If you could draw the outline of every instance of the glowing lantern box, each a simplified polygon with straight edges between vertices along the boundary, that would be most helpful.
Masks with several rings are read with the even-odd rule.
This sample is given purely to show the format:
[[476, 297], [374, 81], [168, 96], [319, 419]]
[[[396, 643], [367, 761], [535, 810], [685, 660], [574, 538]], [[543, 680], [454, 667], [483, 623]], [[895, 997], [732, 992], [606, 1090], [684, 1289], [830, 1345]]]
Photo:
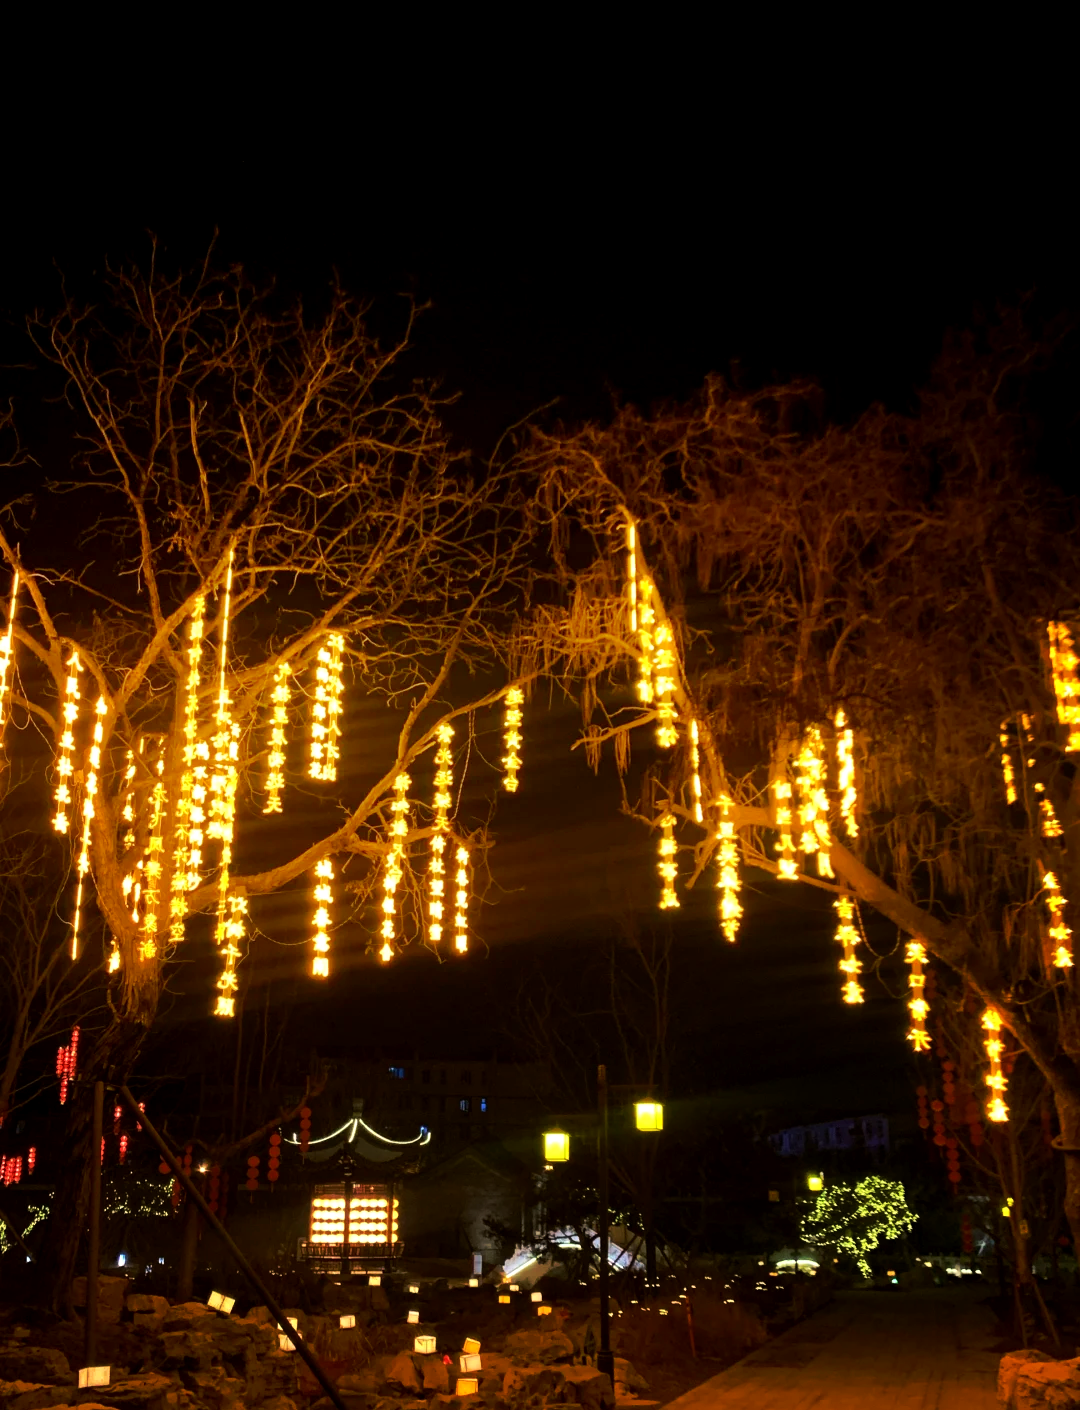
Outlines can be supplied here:
[[235, 1304], [235, 1299], [218, 1292], [212, 1292], [207, 1299], [207, 1306], [213, 1309], [228, 1314], [231, 1312]]
[[659, 1131], [663, 1129], [663, 1107], [661, 1103], [650, 1101], [635, 1103], [635, 1118], [637, 1130], [646, 1131]]
[[356, 1319], [354, 1314], [347, 1314], [339, 1316], [339, 1327], [342, 1329], [351, 1329], [356, 1327]]
[[570, 1139], [569, 1134], [558, 1129], [544, 1133], [544, 1158], [546, 1162], [554, 1163], [568, 1161]]
[[404, 1249], [398, 1240], [399, 1220], [399, 1202], [391, 1185], [352, 1185], [346, 1232], [345, 1184], [315, 1185], [311, 1199], [309, 1239], [301, 1245], [300, 1256], [315, 1272], [334, 1273], [339, 1271], [346, 1243], [349, 1259], [361, 1263], [366, 1258], [383, 1260], [400, 1257]]
[[535, 1303], [540, 1303], [543, 1299], [543, 1294], [538, 1291], [534, 1291], [531, 1295], [531, 1301]]
[[462, 1348], [463, 1353], [470, 1355], [476, 1354], [480, 1352], [481, 1344], [478, 1339], [470, 1337], [464, 1340]]
[[78, 1372], [78, 1384], [80, 1389], [98, 1386], [108, 1386], [110, 1381], [111, 1366], [81, 1367]]
[[550, 1305], [542, 1304], [537, 1306], [537, 1315], [540, 1316], [550, 1315], [552, 1310]]
[[437, 1340], [434, 1335], [426, 1334], [415, 1336], [414, 1343], [414, 1352], [420, 1354], [432, 1354], [436, 1352]]
[[499, 1304], [505, 1305], [509, 1305], [512, 1300], [510, 1294], [500, 1294], [498, 1297]]
[[481, 1357], [477, 1354], [469, 1354], [459, 1356], [459, 1367], [462, 1372], [470, 1372], [479, 1371], [482, 1366], [482, 1362]]
[[478, 1288], [480, 1285], [479, 1278], [475, 1277], [470, 1277], [468, 1286], [471, 1288]]
[[420, 1290], [419, 1285], [409, 1285], [408, 1291], [411, 1295], [415, 1295], [419, 1294]]
[[478, 1391], [478, 1378], [459, 1376], [456, 1382], [455, 1393], [460, 1396], [476, 1394]]
[[368, 1283], [369, 1287], [381, 1287], [381, 1275], [374, 1274], [369, 1276]]
[[520, 1291], [520, 1285], [512, 1282], [509, 1287], [509, 1291], [512, 1293], [516, 1293]]
[[407, 1313], [407, 1323], [411, 1325], [415, 1325], [419, 1323], [420, 1318], [419, 1309], [410, 1309]]

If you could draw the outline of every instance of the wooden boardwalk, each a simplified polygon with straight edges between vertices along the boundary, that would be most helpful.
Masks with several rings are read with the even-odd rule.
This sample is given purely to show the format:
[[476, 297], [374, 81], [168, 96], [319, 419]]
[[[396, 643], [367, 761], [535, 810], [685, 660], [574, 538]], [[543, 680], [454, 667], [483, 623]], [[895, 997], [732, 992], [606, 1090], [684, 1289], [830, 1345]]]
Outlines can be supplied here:
[[844, 1292], [825, 1308], [718, 1375], [668, 1404], [667, 1410], [931, 1410], [989, 1410], [996, 1405], [996, 1376], [1000, 1353], [993, 1351], [993, 1317], [980, 1300], [988, 1295], [985, 1287], [955, 1287], [913, 1292]]

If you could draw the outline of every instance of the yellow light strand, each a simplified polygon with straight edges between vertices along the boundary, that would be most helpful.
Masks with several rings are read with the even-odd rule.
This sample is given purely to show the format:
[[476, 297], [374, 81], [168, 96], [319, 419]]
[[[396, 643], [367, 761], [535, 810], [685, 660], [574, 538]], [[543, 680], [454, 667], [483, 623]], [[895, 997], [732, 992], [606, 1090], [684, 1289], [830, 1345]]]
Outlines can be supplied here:
[[637, 582], [636, 527], [631, 519], [626, 524], [625, 542], [627, 557], [626, 561], [627, 575], [626, 585], [631, 634], [636, 636], [638, 631], [638, 589]]
[[325, 978], [329, 976], [329, 955], [330, 943], [328, 933], [330, 922], [330, 907], [333, 902], [333, 886], [334, 871], [330, 859], [321, 859], [315, 866], [316, 884], [314, 890], [315, 902], [312, 971], [314, 977]]
[[1012, 804], [1017, 801], [1016, 777], [1010, 750], [1010, 739], [1007, 727], [1007, 722], [1003, 722], [999, 735], [999, 739], [1001, 750], [1001, 763], [1007, 803]]
[[795, 762], [796, 774], [800, 797], [799, 818], [801, 826], [800, 849], [804, 854], [816, 854], [818, 875], [827, 878], [834, 877], [830, 856], [832, 842], [828, 816], [829, 803], [825, 785], [826, 774], [821, 730], [813, 725], [807, 732]]
[[9, 711], [9, 677], [12, 673], [12, 667], [14, 656], [14, 639], [13, 635], [20, 581], [20, 573], [14, 570], [5, 633], [0, 640], [0, 744], [2, 741], [3, 733]]
[[52, 822], [55, 831], [67, 834], [69, 827], [67, 808], [72, 800], [70, 784], [73, 775], [74, 729], [78, 719], [80, 694], [78, 680], [82, 665], [76, 650], [72, 649], [71, 656], [67, 662], [68, 672], [65, 684], [65, 694], [62, 710], [63, 727], [57, 749], [55, 770], [59, 780], [53, 794], [57, 805]]
[[923, 941], [916, 939], [907, 944], [905, 958], [910, 968], [908, 1009], [911, 1015], [912, 1026], [907, 1035], [916, 1052], [930, 1052], [930, 1038], [925, 1026], [930, 1006], [925, 996], [926, 975], [923, 969], [928, 957]]
[[859, 940], [859, 935], [853, 924], [854, 914], [854, 902], [850, 896], [839, 896], [834, 903], [839, 919], [835, 937], [844, 950], [838, 967], [845, 978], [842, 990], [842, 996], [845, 1003], [852, 1004], [862, 1003], [864, 999], [863, 989], [856, 977], [863, 967], [855, 954], [855, 947]]
[[205, 837], [206, 809], [206, 754], [200, 755], [197, 737], [200, 667], [206, 598], [200, 594], [195, 600], [188, 628], [188, 668], [185, 692], [183, 763], [176, 806], [170, 876], [170, 940], [175, 944], [184, 940], [184, 920], [187, 913], [186, 892], [198, 885], [201, 877], [202, 848]]
[[677, 682], [673, 632], [669, 624], [662, 621], [656, 625], [653, 636], [652, 674], [657, 718], [656, 739], [659, 746], [666, 749], [674, 746], [678, 737], [676, 725], [677, 712], [673, 697]]
[[235, 997], [238, 985], [236, 969], [241, 953], [240, 944], [245, 932], [244, 920], [247, 910], [247, 899], [233, 893], [227, 897], [224, 907], [219, 902], [218, 941], [223, 960], [223, 968], [216, 985], [219, 992], [214, 1012], [216, 1016], [235, 1017]]
[[778, 854], [778, 875], [780, 879], [797, 880], [797, 863], [792, 834], [792, 785], [786, 778], [776, 777], [772, 784], [775, 806], [776, 822], [779, 834], [776, 846]]
[[1077, 674], [1078, 660], [1074, 647], [1072, 636], [1066, 624], [1062, 622], [1049, 622], [1048, 627], [1050, 663], [1059, 724], [1067, 730], [1066, 751], [1071, 752], [1080, 751], [1080, 681]]
[[78, 876], [72, 926], [70, 954], [73, 961], [78, 960], [82, 901], [85, 878], [90, 869], [91, 835], [91, 825], [95, 814], [94, 801], [97, 791], [98, 778], [101, 762], [101, 748], [104, 733], [103, 718], [107, 711], [106, 701], [100, 696], [95, 707], [96, 719], [91, 742], [87, 752], [82, 810], [83, 823], [80, 850], [76, 865]]
[[733, 800], [725, 794], [718, 800], [721, 814], [717, 832], [718, 848], [718, 875], [717, 886], [721, 891], [720, 915], [721, 927], [727, 941], [732, 943], [736, 942], [739, 924], [743, 911], [739, 898], [740, 887], [738, 848], [734, 824], [730, 817]]
[[342, 682], [341, 678], [344, 637], [332, 632], [317, 653], [315, 694], [310, 715], [309, 777], [322, 781], [336, 781], [339, 749]]
[[233, 573], [233, 550], [230, 548], [220, 623], [219, 650], [219, 688], [213, 740], [213, 767], [211, 772], [209, 822], [206, 832], [208, 838], [220, 841], [231, 848], [232, 828], [230, 793], [235, 797], [235, 779], [238, 756], [238, 733], [232, 726], [230, 698], [226, 683], [227, 655]]
[[504, 742], [506, 751], [502, 759], [504, 767], [503, 787], [510, 792], [516, 792], [519, 785], [518, 773], [521, 767], [521, 736], [523, 693], [519, 687], [513, 686], [507, 690], [505, 697], [504, 730]]
[[285, 745], [285, 734], [287, 722], [287, 709], [290, 695], [289, 682], [292, 667], [286, 662], [280, 662], [276, 669], [274, 690], [271, 697], [272, 703], [266, 800], [262, 811], [264, 815], [282, 813], [281, 795], [284, 787]]
[[690, 719], [688, 732], [691, 774], [691, 785], [692, 803], [695, 821], [700, 824], [704, 821], [702, 801], [702, 789], [700, 773], [700, 758], [699, 729], [696, 719]]
[[439, 726], [437, 733], [439, 744], [435, 757], [436, 769], [434, 781], [433, 832], [431, 843], [431, 857], [428, 870], [428, 936], [432, 944], [440, 943], [443, 936], [443, 922], [445, 911], [445, 854], [449, 832], [449, 812], [452, 802], [453, 775], [451, 741], [454, 732], [451, 725], [445, 723]]
[[675, 817], [671, 812], [665, 812], [659, 820], [660, 830], [658, 871], [662, 882], [659, 909], [672, 909], [680, 906], [675, 887], [677, 872], [676, 852], [677, 846], [674, 835]]
[[145, 961], [157, 956], [157, 938], [159, 922], [158, 909], [164, 845], [162, 830], [166, 804], [166, 791], [162, 776], [164, 769], [164, 741], [161, 748], [156, 764], [157, 779], [151, 792], [150, 807], [149, 836], [144, 870], [145, 880], [142, 891], [143, 911], [141, 926], [142, 936], [139, 947], [140, 958]]
[[1000, 1035], [1002, 1026], [1001, 1016], [993, 1007], [987, 1007], [983, 1012], [981, 1024], [986, 1033], [984, 1043], [989, 1065], [989, 1071], [986, 1077], [986, 1084], [990, 1091], [990, 1098], [987, 1109], [988, 1119], [993, 1122], [1005, 1122], [1008, 1118], [1008, 1111], [1004, 1099], [1007, 1085], [1001, 1062], [1004, 1045]]
[[642, 704], [651, 704], [654, 697], [653, 670], [654, 630], [656, 613], [653, 601], [654, 591], [652, 581], [644, 574], [639, 580], [636, 594], [638, 605], [636, 615], [639, 658], [639, 672], [636, 688], [638, 697]]
[[395, 776], [393, 787], [395, 796], [390, 806], [392, 817], [390, 832], [390, 844], [384, 867], [381, 934], [383, 939], [379, 957], [387, 964], [394, 956], [396, 892], [403, 875], [406, 839], [408, 834], [408, 805], [407, 792], [412, 779], [405, 772]]
[[853, 745], [853, 731], [848, 726], [844, 710], [838, 707], [835, 715], [836, 747], [840, 812], [844, 827], [849, 837], [854, 838], [859, 835], [856, 817], [857, 797]]
[[1043, 884], [1046, 894], [1044, 900], [1048, 915], [1048, 932], [1053, 949], [1052, 962], [1055, 967], [1066, 969], [1073, 967], [1074, 963], [1071, 929], [1065, 921], [1066, 901], [1055, 873], [1047, 869], [1043, 878]]
[[463, 845], [458, 845], [455, 856], [456, 862], [455, 917], [455, 951], [460, 954], [466, 953], [468, 947], [467, 911], [469, 902], [469, 850]]

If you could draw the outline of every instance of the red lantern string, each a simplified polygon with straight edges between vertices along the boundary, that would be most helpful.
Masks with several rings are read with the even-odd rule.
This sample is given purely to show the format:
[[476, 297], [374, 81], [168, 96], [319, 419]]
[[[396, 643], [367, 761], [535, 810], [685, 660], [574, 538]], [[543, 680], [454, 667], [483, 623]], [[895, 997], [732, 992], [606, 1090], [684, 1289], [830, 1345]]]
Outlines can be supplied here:
[[120, 1135], [119, 1140], [119, 1160], [121, 1165], [125, 1164], [129, 1141], [129, 1136], [125, 1133]]
[[36, 1147], [31, 1146], [28, 1152], [28, 1169], [31, 1174], [34, 1170], [37, 1156]]

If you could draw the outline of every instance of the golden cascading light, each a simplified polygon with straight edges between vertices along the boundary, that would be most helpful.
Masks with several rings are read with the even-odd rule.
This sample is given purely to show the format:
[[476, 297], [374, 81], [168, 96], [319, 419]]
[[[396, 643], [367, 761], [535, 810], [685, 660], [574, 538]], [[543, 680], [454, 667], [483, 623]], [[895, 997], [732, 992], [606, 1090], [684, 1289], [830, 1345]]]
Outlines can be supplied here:
[[839, 967], [845, 978], [842, 991], [843, 1002], [850, 1004], [863, 1003], [864, 993], [857, 977], [862, 967], [854, 951], [860, 937], [854, 926], [854, 902], [851, 897], [842, 895], [833, 903], [839, 917], [835, 939], [841, 944], [843, 952]]
[[807, 731], [795, 761], [796, 776], [799, 792], [800, 850], [807, 855], [816, 854], [818, 875], [830, 879], [834, 874], [830, 858], [832, 842], [828, 816], [829, 804], [825, 784], [826, 774], [821, 730], [813, 725]]
[[522, 707], [524, 699], [522, 690], [516, 686], [512, 686], [506, 691], [503, 733], [506, 752], [502, 759], [504, 767], [503, 786], [508, 792], [516, 792], [519, 785], [518, 775], [521, 767], [521, 745]]
[[317, 653], [315, 694], [311, 710], [309, 760], [309, 777], [323, 781], [336, 781], [339, 756], [340, 725], [342, 686], [342, 653], [345, 639], [338, 633], [331, 633]]
[[642, 704], [651, 704], [654, 697], [653, 669], [654, 631], [656, 619], [653, 584], [649, 578], [643, 575], [638, 581], [636, 621], [637, 643], [639, 655], [639, 672], [636, 687], [638, 697]]
[[275, 674], [275, 683], [271, 698], [270, 741], [269, 746], [266, 797], [262, 812], [267, 815], [282, 812], [282, 794], [285, 783], [284, 777], [287, 712], [290, 695], [289, 683], [291, 672], [290, 663], [282, 661], [278, 664]]
[[658, 871], [662, 882], [659, 909], [672, 909], [680, 906], [675, 887], [677, 872], [676, 852], [678, 847], [674, 836], [675, 818], [671, 812], [665, 812], [659, 820], [660, 830]]
[[428, 934], [430, 942], [437, 945], [442, 940], [445, 909], [445, 855], [449, 834], [449, 811], [452, 805], [453, 765], [451, 743], [454, 732], [450, 723], [442, 723], [437, 730], [438, 746], [435, 757], [436, 770], [434, 779], [433, 832], [431, 843], [431, 856], [428, 869]]
[[926, 979], [924, 967], [927, 961], [926, 945], [920, 940], [914, 938], [906, 945], [905, 958], [909, 968], [909, 997], [908, 1006], [913, 1024], [907, 1035], [917, 1053], [930, 1051], [930, 1038], [926, 1028], [929, 1006], [925, 996], [925, 985]]
[[70, 950], [72, 961], [77, 960], [79, 953], [79, 936], [81, 920], [81, 910], [85, 879], [90, 869], [91, 827], [95, 812], [94, 800], [96, 796], [101, 762], [101, 751], [104, 735], [104, 717], [108, 711], [104, 697], [99, 697], [95, 707], [95, 722], [91, 743], [87, 751], [82, 809], [83, 824], [80, 850], [77, 862], [77, 882]]
[[206, 755], [199, 757], [197, 736], [201, 654], [205, 614], [205, 595], [196, 596], [188, 626], [187, 671], [185, 690], [182, 767], [175, 813], [170, 876], [170, 940], [177, 944], [184, 939], [184, 922], [187, 912], [186, 892], [199, 884], [206, 817]]
[[836, 745], [840, 815], [847, 835], [852, 838], [859, 836], [856, 816], [857, 798], [853, 743], [853, 731], [848, 725], [844, 709], [838, 708], [835, 715]]
[[20, 583], [20, 574], [16, 569], [13, 574], [5, 632], [0, 639], [0, 743], [2, 743], [3, 733], [10, 707], [9, 699], [12, 680], [12, 668], [14, 656], [14, 627]]
[[657, 624], [653, 633], [652, 678], [657, 718], [656, 739], [659, 746], [666, 749], [674, 746], [678, 737], [676, 724], [677, 712], [673, 697], [676, 687], [676, 667], [673, 632], [669, 623], [662, 621]]
[[717, 833], [718, 853], [718, 873], [717, 886], [721, 893], [720, 912], [721, 928], [728, 943], [735, 943], [743, 910], [739, 897], [741, 886], [739, 875], [739, 856], [734, 822], [731, 817], [732, 801], [729, 795], [723, 794], [719, 799], [720, 816]]
[[1055, 967], [1066, 969], [1074, 966], [1072, 939], [1072, 931], [1065, 921], [1066, 902], [1056, 875], [1053, 871], [1047, 870], [1043, 877], [1043, 883], [1049, 924], [1048, 931], [1052, 947], [1052, 962]]
[[691, 772], [691, 787], [692, 803], [695, 821], [700, 824], [704, 821], [702, 798], [702, 788], [700, 772], [700, 744], [699, 729], [696, 719], [691, 719], [689, 724], [688, 735]]
[[330, 907], [333, 901], [332, 882], [335, 875], [331, 861], [327, 858], [316, 863], [315, 870], [316, 884], [314, 890], [315, 902], [312, 971], [314, 977], [327, 978], [329, 974], [329, 955], [330, 943], [328, 933], [330, 922]]
[[1017, 800], [1016, 776], [1011, 754], [1011, 741], [1008, 729], [1008, 722], [1003, 722], [999, 734], [1002, 771], [1007, 803], [1014, 804]]
[[402, 772], [395, 777], [393, 787], [395, 796], [390, 806], [392, 818], [390, 830], [390, 844], [384, 867], [381, 934], [384, 941], [379, 955], [385, 964], [394, 957], [396, 892], [403, 875], [406, 839], [408, 834], [408, 814], [409, 808], [407, 793], [411, 780], [408, 774]]
[[467, 912], [469, 901], [469, 852], [466, 846], [458, 844], [455, 855], [456, 864], [455, 913], [454, 921], [455, 927], [455, 952], [464, 954], [468, 948]]
[[54, 829], [60, 833], [67, 833], [69, 828], [67, 808], [72, 802], [70, 784], [73, 774], [72, 756], [75, 748], [74, 731], [78, 719], [80, 695], [78, 676], [83, 667], [77, 652], [74, 647], [67, 662], [68, 672], [65, 683], [65, 694], [62, 709], [63, 726], [57, 748], [55, 768], [58, 780], [54, 793], [56, 809], [52, 822]]
[[998, 1123], [1008, 1121], [1008, 1111], [1004, 1099], [1007, 1085], [1001, 1062], [1004, 1046], [1001, 1036], [1002, 1020], [997, 1010], [988, 1006], [982, 1014], [981, 1025], [985, 1032], [984, 1045], [988, 1060], [989, 1070], [986, 1077], [986, 1084], [990, 1091], [990, 1098], [987, 1109], [987, 1114], [990, 1121]]
[[797, 880], [797, 862], [792, 833], [792, 786], [786, 777], [779, 776], [774, 778], [772, 786], [775, 809], [776, 822], [779, 835], [776, 845], [778, 856], [778, 875], [780, 879]]
[[1057, 711], [1058, 723], [1067, 730], [1066, 751], [1071, 752], [1080, 751], [1080, 681], [1078, 677], [1078, 660], [1069, 628], [1064, 622], [1049, 622], [1048, 627], [1050, 664]]
[[155, 769], [157, 776], [151, 792], [150, 801], [149, 834], [144, 868], [144, 882], [142, 890], [143, 912], [141, 924], [142, 938], [139, 945], [139, 957], [145, 962], [157, 956], [157, 938], [159, 923], [159, 907], [164, 848], [163, 827], [166, 808], [166, 792], [163, 776], [165, 764], [164, 753], [165, 746], [162, 740]]

